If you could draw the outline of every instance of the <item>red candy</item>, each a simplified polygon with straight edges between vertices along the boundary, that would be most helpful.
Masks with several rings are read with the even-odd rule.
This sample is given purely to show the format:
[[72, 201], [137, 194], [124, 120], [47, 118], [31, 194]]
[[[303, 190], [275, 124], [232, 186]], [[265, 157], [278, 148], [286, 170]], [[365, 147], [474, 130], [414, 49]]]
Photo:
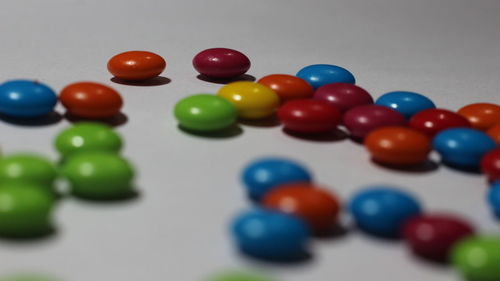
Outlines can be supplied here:
[[349, 130], [351, 136], [358, 138], [364, 138], [369, 133], [375, 129], [388, 126], [404, 126], [408, 123], [403, 115], [394, 109], [378, 105], [363, 105], [350, 109], [344, 114], [343, 121], [344, 126]]
[[314, 99], [324, 100], [329, 102], [335, 106], [343, 112], [344, 112], [354, 107], [362, 105], [373, 104], [373, 99], [369, 93], [365, 90], [353, 84], [345, 83], [331, 83], [318, 88], [314, 94]]
[[278, 117], [286, 129], [300, 133], [320, 133], [334, 130], [340, 122], [341, 118], [341, 113], [336, 107], [325, 101], [310, 99], [301, 99], [299, 100], [293, 100], [286, 103], [278, 109]]
[[474, 228], [468, 223], [458, 218], [447, 215], [421, 215], [409, 220], [405, 225], [403, 229], [403, 235], [404, 239], [415, 254], [422, 257], [435, 261], [447, 261], [451, 249], [456, 242], [461, 239], [474, 234]]
[[416, 114], [411, 118], [409, 123], [410, 127], [418, 130], [432, 137], [441, 131], [449, 128], [460, 127], [471, 127], [470, 123], [467, 119], [460, 115], [454, 112], [444, 109], [427, 109]]
[[210, 78], [220, 79], [235, 78], [247, 72], [250, 67], [250, 61], [247, 56], [240, 52], [235, 50], [224, 48], [214, 48], [210, 49], [207, 49], [197, 54], [193, 59], [193, 66], [199, 73]]
[[119, 93], [110, 87], [98, 83], [90, 82], [78, 82], [66, 86], [61, 92], [59, 96], [60, 101], [71, 115], [82, 118], [95, 119], [107, 118], [112, 117], [120, 112], [123, 102]]
[[268, 208], [274, 209], [297, 216], [306, 221], [313, 231], [319, 234], [331, 231], [336, 222], [340, 207], [340, 203], [338, 199], [325, 189], [318, 188], [311, 184], [304, 183], [302, 184], [291, 184], [280, 186], [266, 194], [263, 200], [263, 205]]
[[276, 92], [280, 98], [281, 101], [284, 102], [295, 99], [300, 99], [309, 98], [313, 95], [314, 91], [313, 87], [309, 83], [302, 79], [298, 77], [290, 75], [284, 74], [271, 74], [273, 75], [268, 75], [258, 80], [258, 83], [262, 84], [270, 88]]
[[107, 67], [110, 73], [120, 79], [135, 81], [150, 79], [158, 76], [166, 68], [166, 62], [162, 57], [154, 53], [143, 51], [129, 51], [113, 56], [108, 62]]
[[500, 180], [500, 148], [498, 148], [494, 150], [489, 152], [482, 158], [481, 163], [481, 171], [488, 176], [489, 180], [492, 181]]

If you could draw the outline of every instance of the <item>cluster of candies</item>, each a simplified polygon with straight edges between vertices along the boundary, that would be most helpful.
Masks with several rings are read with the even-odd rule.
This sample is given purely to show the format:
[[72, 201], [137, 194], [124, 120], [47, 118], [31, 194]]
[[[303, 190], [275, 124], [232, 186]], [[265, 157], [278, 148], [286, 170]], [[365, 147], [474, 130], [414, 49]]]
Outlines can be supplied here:
[[[79, 122], [75, 125], [62, 131], [55, 139], [55, 147], [62, 159], [58, 166], [44, 157], [32, 154], [13, 154], [0, 158], [0, 236], [13, 238], [38, 237], [51, 233], [54, 229], [52, 222], [52, 213], [57, 200], [64, 191], [59, 189], [56, 181], [59, 176], [65, 179], [72, 195], [89, 200], [120, 200], [132, 197], [136, 194], [133, 186], [134, 170], [128, 161], [120, 155], [122, 144], [121, 137], [107, 125], [100, 122]], [[103, 84], [91, 82], [77, 82], [64, 87], [59, 96], [48, 86], [37, 81], [23, 80], [11, 80], [0, 85], [0, 114], [7, 117], [23, 120], [41, 118], [52, 113], [59, 99], [66, 109], [68, 118], [76, 118], [80, 120], [88, 120], [105, 121], [118, 115], [123, 104], [122, 96], [113, 89]], [[165, 69], [165, 61], [154, 53], [133, 51], [117, 55], [109, 60], [108, 69], [116, 78], [136, 81], [155, 77]]]
[[[232, 230], [235, 242], [243, 253], [259, 259], [285, 261], [307, 258], [309, 254], [308, 243], [311, 236], [329, 235], [340, 225], [338, 218], [341, 208], [340, 200], [326, 189], [320, 187], [313, 183], [311, 173], [299, 163], [282, 158], [263, 158], [250, 163], [242, 172], [242, 180], [246, 188], [248, 196], [258, 206], [236, 217], [232, 225]], [[421, 205], [415, 197], [399, 188], [390, 186], [371, 186], [360, 191], [351, 198], [347, 208], [358, 229], [370, 235], [392, 239], [402, 238], [413, 253], [425, 259], [438, 262], [446, 262], [451, 261], [467, 280], [482, 281], [500, 280], [500, 237], [477, 235], [473, 226], [465, 220], [452, 215], [441, 213], [424, 213]]]
[[52, 233], [55, 229], [52, 223], [52, 215], [57, 199], [62, 197], [67, 190], [60, 190], [61, 185], [57, 184], [57, 178], [61, 177], [66, 181], [69, 188], [69, 193], [77, 197], [92, 200], [111, 200], [128, 198], [132, 193], [133, 169], [127, 160], [120, 156], [119, 152], [122, 146], [122, 141], [119, 135], [106, 125], [98, 123], [82, 122], [62, 131], [55, 139], [55, 147], [62, 158], [58, 166], [46, 158], [35, 154], [25, 154], [21, 153], [8, 155], [0, 159], [0, 236], [10, 238], [35, 238]]

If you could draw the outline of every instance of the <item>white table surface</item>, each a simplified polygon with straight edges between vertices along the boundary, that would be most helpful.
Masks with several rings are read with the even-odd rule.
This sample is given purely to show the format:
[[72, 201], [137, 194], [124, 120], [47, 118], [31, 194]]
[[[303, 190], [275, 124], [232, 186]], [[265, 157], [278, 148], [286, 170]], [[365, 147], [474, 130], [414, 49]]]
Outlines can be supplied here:
[[[227, 228], [232, 217], [249, 206], [238, 178], [244, 164], [257, 157], [271, 155], [286, 156], [302, 161], [312, 169], [318, 182], [327, 186], [346, 200], [359, 188], [367, 184], [386, 183], [399, 185], [420, 197], [428, 210], [453, 212], [471, 219], [482, 233], [500, 233], [500, 224], [492, 219], [484, 201], [485, 181], [482, 176], [456, 171], [441, 165], [437, 170], [419, 173], [389, 170], [372, 164], [362, 146], [349, 141], [319, 142], [296, 139], [284, 134], [279, 127], [260, 127], [241, 125], [242, 134], [229, 138], [200, 138], [179, 131], [172, 115], [172, 107], [182, 97], [201, 92], [215, 93], [221, 85], [198, 80], [191, 64], [192, 57], [201, 50], [212, 47], [227, 47], [240, 50], [251, 58], [252, 64], [249, 74], [258, 78], [271, 73], [295, 73], [303, 66], [316, 63], [337, 64], [353, 71], [359, 84], [376, 97], [391, 90], [410, 90], [428, 95], [438, 106], [455, 110], [466, 104], [476, 102], [500, 102], [500, 0], [378, 0], [322, 0], [315, 1], [293, 0], [242, 1], [238, 0], [121, 0], [4, 0], [0, 9], [0, 79], [28, 78], [41, 80], [58, 91], [71, 82], [86, 80], [102, 82], [120, 91], [126, 101], [123, 110], [129, 121], [117, 128], [126, 141], [125, 155], [131, 159], [141, 174], [136, 181], [141, 194], [138, 200], [112, 204], [99, 204], [70, 199], [61, 202], [56, 215], [58, 235], [39, 241], [17, 243], [0, 240], [0, 274], [24, 271], [47, 273], [68, 281], [106, 281], [201, 280], [214, 271], [234, 268], [253, 269], [266, 272], [283, 281], [319, 281], [323, 280], [446, 281], [461, 280], [452, 269], [423, 262], [411, 257], [402, 243], [378, 241], [354, 231], [336, 239], [312, 241], [313, 259], [302, 264], [290, 265], [265, 264], [240, 256], [231, 243]], [[169, 65], [163, 75], [172, 81], [165, 85], [141, 87], [112, 83], [106, 68], [107, 61], [113, 54], [134, 49], [153, 51], [163, 56]], [[0, 121], [0, 140], [3, 153], [26, 151], [37, 152], [58, 159], [51, 145], [55, 135], [71, 123], [64, 120], [43, 126], [18, 125]]]

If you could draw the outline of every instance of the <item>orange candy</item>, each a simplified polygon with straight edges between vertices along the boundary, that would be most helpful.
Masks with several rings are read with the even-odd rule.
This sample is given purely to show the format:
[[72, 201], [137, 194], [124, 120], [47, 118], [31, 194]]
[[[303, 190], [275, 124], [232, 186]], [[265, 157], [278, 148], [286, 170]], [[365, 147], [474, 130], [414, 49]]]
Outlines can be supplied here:
[[332, 229], [336, 222], [340, 207], [340, 203], [338, 199], [327, 190], [319, 188], [311, 184], [304, 183], [298, 184], [289, 184], [278, 187], [269, 192], [263, 199], [263, 205], [268, 208], [274, 209], [297, 216], [305, 220], [315, 233], [324, 233]]
[[312, 86], [304, 80], [298, 77], [290, 75], [284, 74], [272, 74], [261, 78], [257, 82], [266, 86], [270, 88], [276, 92], [280, 98], [282, 103], [290, 100], [308, 98], [312, 97], [314, 90]]
[[462, 107], [457, 113], [469, 120], [473, 128], [480, 130], [485, 131], [494, 126], [495, 125], [500, 124], [500, 106], [495, 104], [487, 103], [475, 103]]
[[166, 62], [162, 57], [154, 53], [143, 51], [129, 51], [114, 56], [109, 61], [107, 65], [108, 71], [117, 78], [125, 80], [136, 81], [150, 79], [158, 76], [166, 67]]
[[119, 93], [110, 87], [98, 83], [90, 82], [78, 82], [66, 86], [61, 92], [59, 96], [60, 101], [70, 114], [77, 117], [91, 119], [99, 119], [112, 117], [120, 112], [123, 102]]
[[404, 127], [384, 127], [370, 132], [366, 138], [364, 144], [371, 154], [373, 160], [383, 164], [394, 165], [413, 165], [422, 163], [426, 161], [431, 150], [431, 141], [428, 136], [416, 130]]
[[500, 147], [500, 124], [498, 124], [490, 128], [487, 132], [487, 133]]

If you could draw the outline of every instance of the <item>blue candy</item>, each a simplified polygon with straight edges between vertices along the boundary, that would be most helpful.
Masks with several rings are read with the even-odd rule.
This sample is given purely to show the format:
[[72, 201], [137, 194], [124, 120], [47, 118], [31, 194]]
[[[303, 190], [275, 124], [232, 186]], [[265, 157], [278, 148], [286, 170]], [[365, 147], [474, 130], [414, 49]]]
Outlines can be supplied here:
[[491, 186], [488, 193], [488, 197], [487, 199], [494, 214], [499, 220], [500, 218], [500, 181], [495, 181]]
[[345, 69], [341, 67], [333, 65], [323, 64], [316, 64], [314, 65], [310, 65], [303, 68], [296, 74], [296, 76], [303, 79], [316, 89], [324, 85], [334, 83], [346, 83], [355, 84], [355, 78], [352, 73]]
[[410, 195], [393, 187], [381, 186], [374, 186], [366, 189], [356, 194], [349, 204], [349, 209], [356, 222], [357, 226], [363, 231], [376, 236], [390, 238], [396, 238], [400, 237], [401, 228], [408, 219], [421, 213], [421, 207], [418, 201]]
[[312, 177], [309, 171], [301, 165], [288, 159], [280, 158], [262, 158], [251, 163], [243, 170], [242, 179], [247, 189], [248, 194], [253, 200], [260, 201], [261, 198], [274, 187], [285, 184], [303, 182], [310, 182]]
[[438, 133], [433, 140], [433, 148], [441, 154], [442, 162], [448, 165], [461, 168], [476, 168], [479, 166], [481, 158], [490, 151], [496, 148], [496, 144], [493, 139], [483, 132], [478, 130], [467, 128], [451, 128]]
[[11, 117], [16, 117], [27, 118], [41, 116], [52, 112], [57, 102], [57, 95], [51, 88], [39, 82], [27, 80], [11, 80], [0, 85], [0, 113], [4, 114]]
[[411, 92], [401, 91], [396, 91], [387, 93], [381, 96], [376, 100], [375, 104], [392, 108], [399, 112], [407, 118], [411, 118], [415, 114], [426, 109], [436, 108], [435, 104], [428, 98], [420, 94]]
[[293, 260], [301, 258], [307, 255], [307, 246], [310, 232], [306, 224], [301, 220], [294, 216], [274, 211], [262, 209], [254, 209], [238, 216], [234, 221], [232, 226], [232, 230], [236, 243], [241, 251], [246, 254], [257, 258], [273, 260]]

